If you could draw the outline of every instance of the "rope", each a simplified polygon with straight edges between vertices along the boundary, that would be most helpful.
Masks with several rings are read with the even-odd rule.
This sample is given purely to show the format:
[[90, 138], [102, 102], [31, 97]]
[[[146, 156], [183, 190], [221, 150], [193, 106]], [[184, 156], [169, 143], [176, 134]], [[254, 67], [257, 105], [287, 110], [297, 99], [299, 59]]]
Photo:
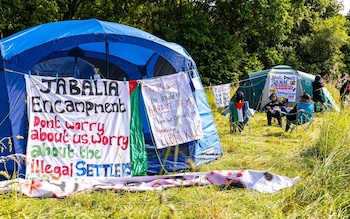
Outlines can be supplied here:
[[258, 83], [254, 84], [252, 82], [252, 85], [246, 86], [239, 86], [243, 88], [248, 88], [253, 87], [261, 83], [266, 82], [264, 81], [259, 81]]
[[[230, 83], [230, 85], [235, 85], [235, 84], [243, 82], [252, 80], [258, 78], [262, 77], [266, 77], [265, 73], [264, 75], [261, 75], [254, 77], [241, 80], [239, 80], [235, 82]], [[244, 86], [247, 87], [251, 87], [256, 85], [260, 83], [262, 83], [262, 81], [258, 82], [257, 84], [250, 86]], [[207, 86], [203, 88], [205, 88], [205, 89], [213, 87], [211, 86]]]
[[[18, 98], [14, 106], [15, 107], [10, 108], [13, 110], [9, 110], [9, 111], [1, 121], [0, 124], [0, 126], [3, 125], [3, 124], [5, 121], [9, 116], [15, 109], [15, 108], [19, 102], [25, 95], [24, 94], [19, 98]], [[23, 73], [21, 72], [15, 71], [8, 69], [4, 68], [3, 70], [11, 73], [15, 73], [17, 74], [24, 75], [27, 73]]]
[[13, 70], [5, 68], [1, 69], [5, 72], [14, 73], [22, 75], [26, 75], [29, 73], [25, 73]]
[[24, 97], [24, 95], [23, 95], [19, 98], [18, 98], [14, 106], [14, 107], [11, 108], [13, 109], [8, 112], [0, 123], [0, 127], [2, 125], [9, 116], [14, 110], [22, 97]]
[[[238, 83], [245, 82], [243, 81], [248, 81], [258, 78], [262, 77], [266, 77], [266, 75], [259, 75], [261, 76], [257, 76], [252, 78], [245, 79], [230, 83], [230, 85], [234, 85]], [[9, 69], [5, 68], [3, 68], [3, 72], [4, 71], [11, 73], [14, 73], [22, 75], [28, 75], [28, 73], [25, 73]], [[189, 69], [191, 70], [176, 72], [171, 73], [168, 75], [173, 74], [179, 73], [183, 72], [188, 74], [193, 71], [198, 70], [196, 69]], [[261, 81], [256, 84], [249, 86], [242, 86], [245, 87], [252, 87], [260, 83], [262, 83], [262, 81]], [[203, 88], [207, 89], [205, 88], [210, 88], [213, 86], [207, 86]], [[164, 75], [155, 77], [153, 78], [158, 78], [166, 75]]]

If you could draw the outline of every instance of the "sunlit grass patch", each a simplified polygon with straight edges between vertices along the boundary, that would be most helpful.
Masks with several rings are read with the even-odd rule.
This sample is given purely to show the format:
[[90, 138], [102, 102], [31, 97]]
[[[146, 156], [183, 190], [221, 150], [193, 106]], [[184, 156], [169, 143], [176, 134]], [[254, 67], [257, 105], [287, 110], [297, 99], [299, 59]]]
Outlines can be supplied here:
[[224, 151], [224, 155], [213, 162], [199, 166], [195, 171], [202, 172], [213, 170], [239, 170], [250, 169], [266, 171], [293, 178], [299, 176], [301, 180], [290, 188], [284, 189], [272, 194], [266, 194], [241, 188], [235, 188], [227, 186], [198, 186], [172, 188], [161, 191], [137, 192], [106, 190], [82, 193], [61, 200], [55, 199], [37, 199], [29, 198], [15, 191], [0, 196], [0, 218], [348, 218], [350, 214], [350, 126], [350, 115], [349, 111], [334, 112], [330, 111], [314, 114], [313, 125], [306, 131], [291, 132], [286, 133], [276, 122], [271, 126], [267, 126], [266, 114], [258, 111], [251, 120], [249, 133], [247, 126], [244, 134], [236, 133], [230, 135], [228, 119], [220, 114], [220, 109], [216, 109], [215, 105], [211, 103], [215, 123], [219, 133], [220, 141]]

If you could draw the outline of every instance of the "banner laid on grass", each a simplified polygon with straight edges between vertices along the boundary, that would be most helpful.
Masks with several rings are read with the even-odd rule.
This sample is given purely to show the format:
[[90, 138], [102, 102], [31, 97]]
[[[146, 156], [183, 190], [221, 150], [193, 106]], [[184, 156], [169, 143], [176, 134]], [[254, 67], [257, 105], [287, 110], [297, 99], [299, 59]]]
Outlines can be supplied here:
[[203, 137], [202, 127], [198, 109], [190, 86], [190, 81], [185, 73], [181, 73], [152, 79], [142, 80], [142, 93], [149, 119], [150, 124], [156, 145], [158, 149], [193, 141]]
[[82, 182], [65, 181], [59, 180], [55, 181], [45, 180], [27, 180], [19, 178], [0, 182], [0, 195], [12, 191], [18, 191], [29, 197], [54, 198], [64, 198], [73, 196], [75, 194], [80, 194], [86, 191], [101, 190], [122, 191], [157, 191], [175, 187], [181, 187], [213, 185], [224, 185], [224, 189], [239, 188], [244, 188], [264, 193], [273, 193], [292, 186], [299, 181], [299, 176], [292, 178], [262, 171], [250, 170], [215, 170], [207, 172], [196, 172], [182, 173], [170, 175], [158, 176], [145, 176], [121, 178], [117, 178], [113, 180], [100, 181]]
[[212, 87], [212, 89], [214, 94], [216, 105], [217, 108], [227, 106], [229, 105], [230, 97], [230, 92], [231, 84], [229, 83], [227, 84], [217, 85]]
[[110, 80], [88, 80], [71, 78], [57, 78], [26, 75], [26, 82], [29, 128], [26, 165], [26, 179], [66, 179], [74, 181], [84, 181], [100, 179], [109, 179], [119, 177], [127, 177], [132, 175], [130, 160], [130, 148], [129, 144], [130, 134], [130, 106], [129, 83]]

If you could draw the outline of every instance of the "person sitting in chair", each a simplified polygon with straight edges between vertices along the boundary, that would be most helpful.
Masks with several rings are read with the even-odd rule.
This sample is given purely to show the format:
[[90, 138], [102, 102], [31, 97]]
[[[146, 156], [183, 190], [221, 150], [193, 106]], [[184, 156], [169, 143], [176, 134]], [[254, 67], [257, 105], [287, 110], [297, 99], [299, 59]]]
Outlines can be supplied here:
[[[242, 91], [238, 91], [236, 94], [236, 98], [229, 104], [234, 104], [236, 109], [239, 111], [241, 111], [241, 116], [239, 117], [243, 117], [237, 120], [241, 120], [236, 123], [239, 131], [242, 132], [244, 129], [245, 124], [249, 121], [249, 117], [247, 114], [247, 110], [244, 106], [245, 103], [244, 98], [244, 94]], [[236, 129], [234, 126], [232, 131], [235, 132], [236, 130]], [[231, 112], [232, 115], [235, 112]]]
[[[297, 103], [289, 113], [294, 115], [286, 115], [287, 119], [288, 122], [289, 121], [293, 121], [297, 119], [297, 115], [296, 113], [298, 109], [297, 105], [298, 105]], [[311, 101], [311, 96], [309, 94], [305, 93], [301, 96], [300, 95], [300, 100], [299, 102], [313, 103], [312, 99]], [[289, 130], [290, 126], [291, 125], [287, 122], [286, 125], [285, 131], [287, 132]]]
[[244, 94], [242, 91], [238, 91], [235, 96], [231, 99], [228, 107], [226, 107], [222, 112], [221, 110], [221, 115], [224, 115], [225, 117], [229, 117], [230, 121], [230, 133], [236, 132], [238, 128], [238, 132], [243, 132], [245, 124], [246, 125], [250, 126], [249, 125], [250, 118], [254, 116], [255, 111], [253, 109], [249, 108], [249, 102], [244, 100]]
[[277, 95], [273, 93], [269, 96], [270, 101], [269, 104], [268, 102], [264, 108], [266, 110], [267, 116], [268, 125], [271, 126], [271, 124], [272, 118], [276, 118], [278, 120], [278, 124], [281, 128], [282, 126], [282, 116], [283, 116], [282, 112], [284, 112], [288, 113], [288, 110], [286, 106], [284, 101], [278, 100]]

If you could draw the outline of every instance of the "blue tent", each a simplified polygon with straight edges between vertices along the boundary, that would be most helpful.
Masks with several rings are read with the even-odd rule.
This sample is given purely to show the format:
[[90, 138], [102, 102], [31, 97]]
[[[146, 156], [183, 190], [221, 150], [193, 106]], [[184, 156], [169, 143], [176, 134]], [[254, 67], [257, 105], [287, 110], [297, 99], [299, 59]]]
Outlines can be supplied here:
[[[0, 136], [6, 146], [7, 138], [12, 137], [12, 148], [9, 147], [0, 153], [0, 156], [6, 156], [10, 154], [26, 154], [27, 131], [28, 125], [25, 100], [26, 96], [24, 75], [29, 73], [37, 75], [53, 76], [57, 74], [61, 77], [67, 76], [85, 79], [96, 76], [97, 72], [104, 78], [119, 80], [133, 80], [151, 78], [181, 72], [187, 72], [189, 77], [199, 77], [195, 63], [191, 57], [183, 47], [175, 43], [167, 42], [155, 36], [136, 28], [120, 24], [93, 19], [65, 21], [43, 24], [24, 30], [4, 39], [0, 40], [1, 57], [0, 84], [0, 100], [1, 104], [0, 113]], [[190, 157], [196, 165], [209, 162], [217, 158], [223, 154], [215, 124], [203, 89], [193, 89], [200, 114], [204, 135], [202, 139], [184, 144], [179, 146], [179, 153], [172, 148], [170, 155], [164, 150], [158, 150], [148, 141], [147, 147], [149, 174], [158, 174], [162, 166], [168, 171], [180, 170], [190, 167], [185, 163]], [[25, 170], [23, 163], [19, 167], [11, 160], [6, 163], [0, 163], [0, 170], [15, 171], [23, 176]], [[146, 123], [146, 114], [143, 110], [143, 128], [146, 142], [150, 139], [152, 134]], [[24, 139], [15, 137], [23, 135]]]

